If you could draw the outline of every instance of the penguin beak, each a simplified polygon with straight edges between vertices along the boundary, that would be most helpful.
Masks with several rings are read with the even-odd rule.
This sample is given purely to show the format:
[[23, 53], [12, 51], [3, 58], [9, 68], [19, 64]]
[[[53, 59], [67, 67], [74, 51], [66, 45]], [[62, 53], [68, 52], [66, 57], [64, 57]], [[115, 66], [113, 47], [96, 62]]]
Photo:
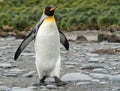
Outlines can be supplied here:
[[57, 8], [55, 7], [53, 7], [49, 10], [52, 11], [53, 11]]

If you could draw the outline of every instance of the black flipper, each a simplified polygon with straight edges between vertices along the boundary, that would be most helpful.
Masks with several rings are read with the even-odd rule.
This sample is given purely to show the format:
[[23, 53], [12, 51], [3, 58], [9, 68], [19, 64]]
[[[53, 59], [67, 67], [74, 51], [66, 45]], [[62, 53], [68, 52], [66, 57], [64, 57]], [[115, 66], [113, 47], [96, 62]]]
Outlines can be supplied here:
[[59, 30], [60, 36], [60, 41], [64, 46], [66, 50], [69, 50], [69, 43], [67, 39], [64, 34], [60, 31]]
[[32, 30], [30, 34], [27, 36], [26, 37], [22, 42], [18, 48], [15, 54], [14, 59], [14, 60], [18, 60], [16, 59], [18, 58], [20, 54], [24, 49], [31, 41], [35, 39], [35, 32], [34, 31], [36, 30]]
[[28, 36], [25, 37], [25, 38], [20, 45], [17, 50], [14, 57], [14, 60], [18, 60], [16, 59], [18, 58], [20, 54], [31, 41], [34, 40], [38, 30], [40, 26], [43, 22], [44, 20], [47, 16], [45, 16], [44, 13], [41, 17], [40, 21], [38, 22]]

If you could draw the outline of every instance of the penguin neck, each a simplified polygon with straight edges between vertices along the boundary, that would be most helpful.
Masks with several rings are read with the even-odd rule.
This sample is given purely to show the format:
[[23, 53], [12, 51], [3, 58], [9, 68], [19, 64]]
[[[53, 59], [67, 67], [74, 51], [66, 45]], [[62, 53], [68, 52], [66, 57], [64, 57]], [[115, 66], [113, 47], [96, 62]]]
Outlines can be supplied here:
[[47, 22], [55, 22], [55, 20], [54, 16], [49, 16], [44, 20]]

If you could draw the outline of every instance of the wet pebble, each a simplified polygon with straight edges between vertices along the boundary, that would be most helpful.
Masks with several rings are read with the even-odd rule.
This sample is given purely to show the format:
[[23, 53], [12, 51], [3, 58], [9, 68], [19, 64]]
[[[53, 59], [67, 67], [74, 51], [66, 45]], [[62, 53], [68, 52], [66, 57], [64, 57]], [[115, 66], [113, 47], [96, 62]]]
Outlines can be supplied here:
[[70, 65], [77, 65], [79, 63], [77, 62], [64, 62], [65, 64]]
[[105, 81], [103, 81], [98, 83], [101, 85], [106, 85], [108, 83]]
[[58, 88], [54, 85], [47, 85], [47, 88], [50, 89], [56, 89]]
[[1, 46], [3, 47], [0, 47], [1, 50], [4, 50], [8, 47], [5, 46]]
[[32, 77], [35, 72], [36, 74], [36, 71], [31, 71], [29, 72], [24, 74], [21, 76], [28, 77]]
[[98, 57], [100, 55], [93, 53], [86, 53], [86, 56], [93, 57]]
[[40, 82], [33, 82], [33, 84], [32, 82], [30, 86], [38, 87], [39, 85], [41, 87], [39, 83]]
[[111, 62], [109, 63], [113, 66], [120, 66], [120, 62]]
[[9, 72], [4, 73], [3, 75], [9, 77], [16, 77], [22, 74], [25, 70], [21, 70], [17, 68], [13, 69], [10, 69]]
[[109, 78], [109, 80], [114, 81], [120, 82], [120, 74], [116, 74], [118, 75], [111, 75]]
[[99, 63], [100, 58], [99, 60], [99, 58], [95, 58], [91, 57], [88, 61], [90, 63]]
[[12, 64], [8, 63], [0, 63], [0, 68], [10, 68], [14, 67]]
[[10, 77], [17, 77], [18, 75], [19, 74], [10, 73], [7, 73], [3, 74], [3, 76]]
[[79, 73], [68, 73], [64, 75], [60, 78], [64, 81], [91, 81], [93, 79], [91, 77], [85, 74]]
[[14, 87], [9, 91], [34, 91], [34, 89], [32, 88], [24, 88], [18, 87]]
[[107, 73], [107, 70], [103, 68], [96, 68], [92, 70], [92, 72], [97, 73]]
[[81, 68], [82, 69], [89, 69], [100, 68], [104, 68], [104, 66], [100, 64], [96, 63], [86, 63], [88, 64], [83, 64]]
[[17, 89], [21, 89], [21, 87], [19, 87], [15, 86], [17, 87], [12, 87], [11, 90]]
[[38, 88], [35, 86], [30, 86], [27, 88], [36, 89]]
[[0, 85], [3, 85], [4, 83], [5, 82], [0, 82]]
[[42, 88], [41, 91], [51, 91], [47, 88]]
[[23, 69], [13, 68], [15, 69], [10, 69], [9, 73], [10, 71], [10, 73], [21, 74], [21, 73], [27, 71]]
[[20, 55], [27, 56], [33, 56], [35, 54], [33, 53], [32, 53], [28, 52], [30, 53], [26, 52], [24, 53], [23, 53]]
[[70, 68], [74, 68], [74, 66], [72, 65], [68, 65], [65, 67]]
[[107, 79], [108, 80], [110, 76], [111, 75], [99, 73], [92, 73], [90, 74], [93, 78], [102, 79]]
[[77, 82], [76, 84], [77, 86], [82, 85], [89, 85], [91, 83], [89, 82]]
[[8, 37], [4, 40], [9, 41], [17, 39], [16, 38], [11, 36], [9, 37]]
[[10, 91], [10, 88], [6, 86], [0, 86], [0, 91]]
[[98, 79], [92, 79], [92, 82], [99, 83], [101, 81]]
[[47, 87], [45, 85], [41, 85], [41, 86], [39, 87], [43, 89]]

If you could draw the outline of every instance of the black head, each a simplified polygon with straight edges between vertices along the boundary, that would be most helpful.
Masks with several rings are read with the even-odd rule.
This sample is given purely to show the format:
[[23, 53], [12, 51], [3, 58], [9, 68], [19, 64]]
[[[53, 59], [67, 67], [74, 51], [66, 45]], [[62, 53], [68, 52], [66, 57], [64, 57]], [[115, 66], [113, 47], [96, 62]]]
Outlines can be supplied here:
[[53, 6], [49, 6], [45, 7], [44, 11], [45, 15], [49, 16], [53, 16], [54, 14], [54, 12], [56, 8]]

